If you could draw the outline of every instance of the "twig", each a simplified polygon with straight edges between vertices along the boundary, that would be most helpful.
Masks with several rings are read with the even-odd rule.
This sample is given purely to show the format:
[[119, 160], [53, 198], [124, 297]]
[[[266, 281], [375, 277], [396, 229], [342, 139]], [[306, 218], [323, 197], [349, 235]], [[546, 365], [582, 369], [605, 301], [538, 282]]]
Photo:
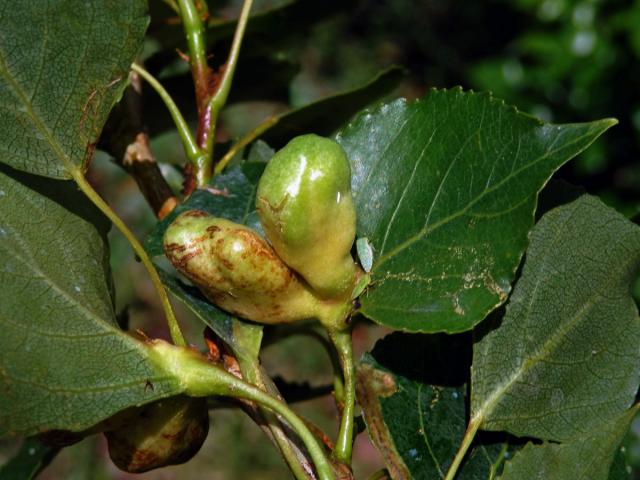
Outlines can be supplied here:
[[139, 74], [130, 71], [128, 88], [124, 92], [122, 101], [115, 107], [105, 127], [105, 131], [101, 138], [99, 147], [109, 152], [114, 158], [114, 162], [121, 167], [134, 178], [147, 202], [157, 217], [161, 219], [172, 210], [177, 203], [177, 199], [160, 170], [150, 146], [148, 136], [146, 135], [142, 115], [142, 103], [141, 98], [142, 80]]
[[144, 133], [138, 133], [135, 138], [134, 142], [128, 145], [122, 160], [122, 166], [133, 177], [146, 200], [153, 210], [155, 215], [161, 220], [165, 217], [174, 209], [178, 202], [173, 193], [159, 169], [154, 156], [150, 149], [148, 136]]

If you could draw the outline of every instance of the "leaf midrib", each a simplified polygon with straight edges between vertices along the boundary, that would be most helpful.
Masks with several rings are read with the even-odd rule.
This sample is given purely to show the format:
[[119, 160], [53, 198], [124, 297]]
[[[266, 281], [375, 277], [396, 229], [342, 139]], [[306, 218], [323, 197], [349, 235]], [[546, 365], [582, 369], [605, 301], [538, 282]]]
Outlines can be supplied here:
[[[473, 414], [474, 417], [485, 419], [499, 403], [504, 393], [508, 390], [525, 374], [530, 370], [538, 366], [541, 361], [552, 354], [564, 338], [567, 332], [574, 328], [584, 317], [595, 304], [595, 299], [600, 296], [596, 294], [582, 305], [569, 321], [564, 323], [534, 352], [528, 353], [525, 352], [520, 360], [520, 366], [511, 376], [507, 381], [497, 388], [492, 393]], [[530, 302], [530, 307], [533, 302]]]
[[[507, 182], [546, 159], [560, 150], [565, 149], [587, 137], [591, 136], [592, 128], [589, 128], [583, 135], [576, 137], [570, 142], [565, 143], [560, 147], [554, 150], [547, 150], [547, 152], [529, 163], [512, 172], [492, 187], [484, 190], [475, 198], [469, 202], [466, 206], [435, 223], [430, 225], [426, 224], [419, 232], [406, 240], [389, 252], [381, 256], [378, 261], [373, 267], [372, 272], [374, 272], [390, 259], [420, 240], [433, 231], [463, 215], [476, 204], [483, 199], [485, 195], [489, 194], [501, 187]], [[587, 145], [579, 151], [581, 151], [588, 147]], [[603, 122], [597, 122], [598, 125]]]

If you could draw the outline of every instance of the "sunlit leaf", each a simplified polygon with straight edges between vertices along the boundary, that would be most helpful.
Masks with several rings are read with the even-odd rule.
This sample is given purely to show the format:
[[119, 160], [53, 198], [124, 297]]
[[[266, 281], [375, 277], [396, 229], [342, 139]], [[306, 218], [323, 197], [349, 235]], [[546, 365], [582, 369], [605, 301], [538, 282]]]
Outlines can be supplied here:
[[431, 91], [424, 99], [411, 103], [400, 100], [363, 113], [336, 135], [352, 162], [352, 183], [358, 215], [358, 237], [367, 237], [375, 253], [372, 271], [373, 285], [362, 299], [362, 313], [379, 323], [401, 330], [431, 332], [440, 331], [455, 332], [469, 329], [506, 300], [516, 270], [527, 243], [527, 234], [533, 223], [537, 194], [557, 168], [587, 147], [616, 121], [604, 120], [590, 123], [559, 125], [547, 124], [523, 114], [486, 94], [469, 93], [458, 90]]

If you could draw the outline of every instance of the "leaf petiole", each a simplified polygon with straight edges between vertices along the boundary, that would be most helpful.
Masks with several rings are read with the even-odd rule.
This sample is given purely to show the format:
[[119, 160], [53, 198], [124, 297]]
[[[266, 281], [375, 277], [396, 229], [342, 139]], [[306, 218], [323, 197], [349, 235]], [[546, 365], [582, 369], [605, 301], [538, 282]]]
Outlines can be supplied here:
[[341, 422], [333, 454], [334, 458], [349, 465], [351, 462], [354, 428], [355, 400], [355, 367], [353, 357], [351, 331], [351, 327], [344, 330], [329, 330], [329, 335], [336, 348], [342, 369], [344, 379], [343, 402], [343, 408]]
[[[258, 406], [262, 420], [271, 434], [272, 438], [290, 469], [296, 480], [307, 480], [308, 476], [293, 448], [292, 442], [282, 427], [276, 415], [266, 407], [262, 406]], [[258, 362], [254, 359], [242, 358], [242, 356], [238, 356], [238, 360], [243, 377], [250, 383], [261, 389], [273, 394], [265, 383]]]
[[468, 425], [460, 446], [452, 463], [445, 477], [445, 480], [452, 480], [454, 479], [461, 464], [466, 454], [472, 443], [479, 428], [482, 423], [483, 419], [482, 417], [472, 417]]
[[167, 373], [180, 380], [184, 392], [188, 395], [196, 397], [219, 395], [249, 400], [267, 408], [281, 416], [299, 436], [307, 449], [316, 469], [319, 480], [335, 480], [332, 467], [325, 455], [324, 450], [302, 420], [283, 402], [265, 392], [259, 388], [208, 362], [198, 353], [188, 349], [175, 347], [162, 341], [155, 341], [151, 348], [151, 354], [157, 357], [151, 360], [158, 365], [165, 368]]
[[281, 116], [271, 116], [251, 131], [237, 141], [221, 159], [215, 166], [214, 175], [217, 175], [221, 173], [227, 165], [239, 151], [259, 137], [266, 131], [279, 122]]
[[185, 346], [186, 342], [174, 313], [164, 286], [154, 266], [146, 252], [135, 236], [118, 216], [111, 208], [100, 196], [90, 184], [79, 170], [75, 169], [70, 172], [73, 178], [81, 190], [92, 202], [98, 208], [105, 214], [118, 229], [128, 241], [136, 254], [140, 259], [145, 267], [157, 292], [164, 310], [168, 325], [171, 337], [175, 345], [180, 346]]
[[179, 109], [168, 92], [164, 88], [161, 83], [140, 65], [134, 63], [130, 66], [132, 70], [146, 80], [161, 98], [165, 104], [175, 124], [183, 145], [184, 150], [190, 162], [196, 167], [202, 160], [203, 154], [196, 142], [187, 123], [181, 113]]
[[228, 58], [224, 66], [224, 70], [222, 78], [216, 91], [210, 99], [208, 104], [209, 114], [209, 130], [206, 135], [206, 142], [204, 149], [208, 163], [204, 165], [198, 180], [199, 185], [206, 185], [212, 177], [213, 171], [212, 165], [215, 136], [215, 132], [218, 116], [225, 104], [228, 97], [239, 56], [240, 49], [246, 28], [252, 4], [252, 0], [244, 0], [242, 8], [237, 24]]

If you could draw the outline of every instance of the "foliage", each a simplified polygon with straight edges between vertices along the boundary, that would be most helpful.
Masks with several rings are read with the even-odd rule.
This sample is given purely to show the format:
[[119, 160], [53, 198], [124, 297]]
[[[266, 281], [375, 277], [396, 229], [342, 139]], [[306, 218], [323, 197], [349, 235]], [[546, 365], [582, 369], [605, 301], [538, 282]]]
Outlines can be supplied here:
[[[581, 123], [555, 123], [529, 116], [492, 95], [458, 88], [428, 90], [416, 100], [387, 98], [406, 73], [395, 66], [359, 79], [360, 86], [278, 111], [236, 130], [220, 110], [246, 100], [283, 101], [300, 57], [300, 40], [320, 18], [335, 16], [351, 2], [271, 1], [254, 11], [245, 0], [236, 20], [217, 18], [217, 2], [151, 2], [149, 17], [145, 1], [57, 0], [42, 7], [19, 1], [0, 18], [0, 260], [0, 436], [28, 437], [19, 452], [0, 471], [0, 478], [35, 478], [63, 447], [103, 431], [110, 442], [125, 431], [170, 450], [173, 439], [156, 442], [143, 415], [165, 398], [206, 397], [197, 404], [241, 410], [265, 432], [296, 479], [353, 479], [352, 443], [360, 425], [380, 453], [389, 478], [496, 479], [532, 478], [601, 480], [630, 478], [621, 444], [638, 411], [640, 372], [640, 316], [631, 292], [640, 267], [640, 228], [597, 198], [568, 185], [548, 182], [558, 169], [586, 150], [617, 121], [588, 117], [581, 91], [599, 88], [612, 70], [587, 58], [606, 59], [621, 31], [636, 48], [637, 39], [621, 6], [596, 25], [594, 4], [523, 1], [509, 3], [513, 16], [536, 10], [539, 21], [560, 31], [531, 31], [513, 41], [511, 58], [478, 61], [465, 74], [471, 82], [541, 113], [527, 93], [541, 83], [555, 88], [572, 81], [569, 104]], [[305, 275], [293, 261], [277, 259], [311, 299], [332, 312], [331, 321], [274, 325], [260, 317], [237, 318], [216, 304], [216, 290], [185, 280], [164, 258], [163, 237], [179, 214], [215, 216], [265, 232], [256, 210], [256, 191], [266, 163], [293, 136], [311, 132], [332, 137], [349, 158], [357, 237], [351, 252], [365, 271], [349, 263], [348, 291], [324, 296], [301, 279]], [[296, 386], [276, 380], [260, 361], [265, 346], [301, 334], [317, 340], [329, 352], [338, 417], [337, 436], [309, 423], [287, 405]], [[154, 337], [160, 317], [142, 331], [132, 331], [116, 313], [108, 231], [112, 224], [120, 230], [146, 268], [163, 310], [172, 343]], [[116, 189], [93, 175], [96, 144], [107, 151], [136, 182], [157, 218], [142, 245], [100, 194]], [[153, 152], [162, 137], [174, 139], [185, 151], [171, 162], [183, 181], [180, 196], [167, 182]], [[372, 329], [376, 323], [392, 331], [358, 360], [352, 354], [352, 328]], [[598, 115], [608, 118], [617, 93], [599, 99]], [[186, 334], [184, 315], [188, 309], [204, 334]], [[413, 10], [400, 1], [365, 11], [393, 8], [400, 17]], [[564, 119], [566, 105], [552, 95], [551, 109]], [[436, 17], [420, 42], [437, 39]], [[272, 72], [258, 86], [254, 80], [266, 64]], [[334, 219], [328, 217], [315, 231], [330, 232]], [[175, 315], [167, 293], [186, 307]], [[556, 37], [574, 56], [552, 47]], [[364, 423], [355, 418], [356, 392]], [[174, 49], [188, 52], [188, 63], [179, 59]], [[327, 392], [305, 385], [302, 394]], [[317, 214], [324, 205], [303, 205]], [[571, 11], [572, 24], [559, 23]]]

